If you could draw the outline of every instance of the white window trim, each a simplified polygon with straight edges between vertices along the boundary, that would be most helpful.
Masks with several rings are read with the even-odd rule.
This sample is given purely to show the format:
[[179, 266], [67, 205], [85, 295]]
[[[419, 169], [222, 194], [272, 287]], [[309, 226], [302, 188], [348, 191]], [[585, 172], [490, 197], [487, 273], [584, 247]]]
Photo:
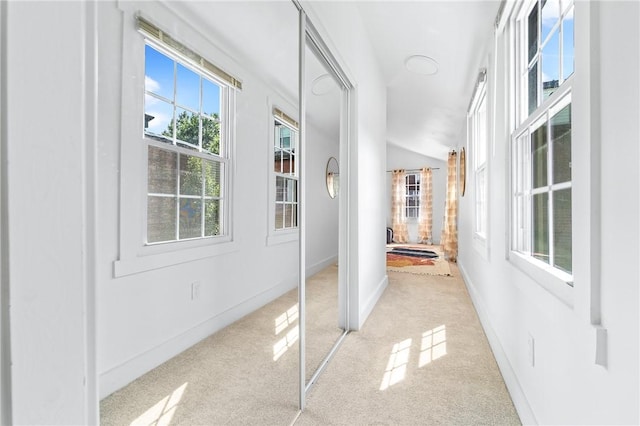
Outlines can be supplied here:
[[189, 46], [195, 50], [216, 59], [221, 68], [240, 74], [237, 65], [223, 52], [209, 42], [200, 33], [160, 3], [142, 2], [119, 2], [118, 6], [123, 12], [123, 45], [128, 47], [123, 51], [122, 64], [121, 136], [120, 163], [120, 215], [119, 257], [114, 262], [114, 276], [119, 277], [229, 253], [239, 249], [233, 237], [233, 211], [234, 207], [233, 188], [235, 173], [234, 161], [235, 157], [235, 116], [233, 112], [237, 90], [229, 89], [228, 139], [230, 143], [227, 149], [229, 160], [227, 169], [227, 207], [224, 218], [227, 231], [224, 236], [195, 239], [145, 245], [147, 190], [147, 143], [143, 142], [144, 80], [145, 67], [144, 60], [145, 38], [137, 29], [137, 16], [141, 15], [166, 28], [178, 28], [181, 39], [189, 41]]
[[[486, 70], [481, 70], [467, 114], [467, 136], [468, 151], [471, 155], [471, 163], [473, 167], [473, 188], [471, 195], [473, 207], [472, 244], [475, 250], [487, 261], [489, 252], [488, 239], [490, 222], [489, 217], [489, 166], [490, 162], [489, 147], [489, 126], [490, 122], [489, 111], [489, 94], [487, 89], [487, 85], [488, 74]], [[485, 102], [486, 119], [485, 128], [485, 160], [483, 164], [478, 165], [477, 127], [478, 111], [482, 102]], [[485, 233], [478, 232], [477, 225], [478, 208], [477, 197], [478, 173], [482, 169], [485, 174], [485, 203], [484, 207], [485, 221]]]
[[[275, 119], [290, 127], [290, 125], [274, 115], [274, 108], [283, 112], [288, 116], [299, 122], [294, 114], [290, 112], [296, 108], [290, 107], [285, 108], [281, 106], [287, 103], [279, 99], [278, 100], [268, 100], [268, 124], [269, 122], [268, 141], [267, 169], [268, 175], [267, 182], [268, 186], [267, 190], [268, 198], [268, 212], [266, 245], [269, 246], [288, 243], [298, 241], [299, 237], [299, 226], [292, 228], [276, 229], [275, 224], [275, 211], [276, 187], [276, 174], [273, 170], [273, 157], [275, 126]], [[297, 143], [300, 144], [300, 138], [299, 129], [294, 129], [297, 133], [298, 138]]]
[[531, 278], [539, 285], [568, 306], [573, 308], [574, 300], [573, 276], [561, 270], [514, 249], [514, 220], [513, 155], [513, 148], [517, 139], [537, 122], [548, 114], [552, 115], [571, 102], [571, 94], [575, 72], [565, 80], [553, 94], [542, 101], [532, 114], [526, 115], [524, 98], [523, 93], [527, 90], [522, 77], [522, 64], [520, 53], [526, 50], [525, 32], [522, 26], [536, 0], [531, 0], [522, 4], [515, 10], [510, 21], [509, 35], [511, 40], [510, 78], [512, 82], [511, 89], [512, 94], [511, 98], [516, 110], [514, 117], [515, 121], [509, 144], [508, 155], [509, 172], [508, 176], [509, 222], [509, 230], [507, 240], [507, 260], [512, 264]]

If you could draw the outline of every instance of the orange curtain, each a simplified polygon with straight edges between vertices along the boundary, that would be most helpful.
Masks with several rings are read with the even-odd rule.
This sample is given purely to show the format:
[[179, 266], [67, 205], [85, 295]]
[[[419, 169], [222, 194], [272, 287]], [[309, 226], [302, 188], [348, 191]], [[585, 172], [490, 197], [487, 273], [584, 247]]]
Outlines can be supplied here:
[[420, 219], [419, 224], [418, 241], [427, 244], [432, 244], [432, 170], [429, 168], [424, 168], [421, 170], [420, 181], [420, 211], [419, 215]]
[[441, 240], [445, 256], [449, 260], [455, 262], [457, 258], [458, 245], [457, 234], [457, 153], [453, 151], [449, 153], [448, 162], [447, 189], [445, 205], [445, 217]]
[[404, 170], [394, 170], [392, 177], [392, 225], [394, 242], [400, 243], [404, 243], [408, 242], [408, 232], [406, 222], [406, 174]]

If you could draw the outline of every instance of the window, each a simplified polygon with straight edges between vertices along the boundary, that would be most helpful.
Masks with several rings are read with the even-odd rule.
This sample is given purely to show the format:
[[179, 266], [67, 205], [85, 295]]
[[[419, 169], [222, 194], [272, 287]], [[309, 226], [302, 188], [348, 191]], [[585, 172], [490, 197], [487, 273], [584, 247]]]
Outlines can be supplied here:
[[411, 219], [419, 219], [420, 201], [420, 173], [407, 173], [405, 178], [406, 182], [405, 188], [406, 188], [405, 196], [406, 198], [406, 218]]
[[145, 47], [145, 84], [144, 137], [147, 147], [148, 180], [147, 185], [147, 244], [225, 235], [225, 227], [223, 211], [226, 203], [225, 172], [228, 160], [222, 122], [225, 111], [226, 85], [165, 49], [148, 42]]
[[298, 210], [297, 190], [298, 186], [298, 174], [296, 156], [298, 139], [297, 134], [297, 123], [276, 108], [274, 112], [273, 167], [276, 188], [275, 205], [275, 229], [280, 230], [297, 228], [298, 224], [297, 214]]
[[479, 75], [478, 82], [471, 104], [468, 120], [469, 120], [469, 139], [473, 155], [473, 164], [475, 188], [474, 194], [475, 206], [475, 219], [474, 232], [476, 236], [486, 240], [487, 232], [487, 215], [488, 210], [487, 199], [488, 181], [487, 177], [488, 173], [487, 168], [487, 122], [486, 71], [483, 70]]
[[513, 250], [570, 284], [572, 280], [572, 194], [571, 149], [572, 138], [571, 91], [573, 68], [573, 1], [538, 0], [520, 18], [521, 37], [527, 43], [519, 49], [517, 56], [520, 60], [520, 90], [517, 94], [523, 113], [520, 126], [513, 132], [511, 153], [512, 171], [511, 183], [512, 193], [512, 221], [511, 244]]
[[521, 69], [522, 94], [523, 108], [522, 118], [529, 116], [552, 94], [574, 73], [574, 15], [573, 0], [537, 0], [521, 23], [526, 29], [522, 35], [526, 46], [522, 51], [520, 56], [523, 63]]

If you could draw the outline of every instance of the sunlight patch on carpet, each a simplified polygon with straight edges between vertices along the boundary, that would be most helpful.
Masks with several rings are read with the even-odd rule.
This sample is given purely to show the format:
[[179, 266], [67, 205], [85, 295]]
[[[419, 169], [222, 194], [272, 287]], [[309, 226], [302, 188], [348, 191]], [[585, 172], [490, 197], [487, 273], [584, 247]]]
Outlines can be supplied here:
[[276, 361], [290, 348], [295, 344], [299, 337], [299, 326], [297, 325], [292, 329], [281, 339], [273, 346], [273, 351], [274, 355], [273, 360]]
[[298, 310], [298, 305], [297, 303], [277, 317], [275, 320], [275, 335], [279, 334], [284, 330], [291, 325], [297, 320], [299, 315]]
[[162, 399], [130, 424], [132, 426], [152, 425], [156, 426], [165, 425], [169, 425], [181, 400], [188, 383], [186, 382], [171, 393]]
[[394, 345], [391, 352], [385, 373], [384, 374], [380, 388], [381, 392], [405, 379], [407, 367], [409, 360], [411, 344], [413, 340], [409, 338], [401, 342]]
[[447, 354], [446, 339], [446, 328], [444, 324], [431, 330], [424, 332], [422, 336], [421, 349], [419, 360], [419, 369], [433, 361], [442, 357]]

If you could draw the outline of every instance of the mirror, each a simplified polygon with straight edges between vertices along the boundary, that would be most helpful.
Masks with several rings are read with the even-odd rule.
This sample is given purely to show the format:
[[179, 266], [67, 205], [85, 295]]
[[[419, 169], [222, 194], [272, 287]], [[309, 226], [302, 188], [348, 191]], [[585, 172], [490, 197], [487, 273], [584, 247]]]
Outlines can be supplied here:
[[[98, 328], [101, 338], [98, 344], [102, 389], [112, 385], [100, 403], [101, 424], [250, 424], [289, 425], [299, 411], [299, 327], [298, 294], [300, 251], [298, 243], [296, 185], [295, 134], [275, 129], [276, 108], [298, 121], [299, 59], [299, 12], [293, 2], [136, 2], [141, 14], [207, 60], [242, 80], [242, 89], [236, 92], [214, 91], [206, 100], [235, 99], [234, 111], [231, 153], [217, 176], [233, 176], [233, 207], [229, 212], [234, 248], [219, 255], [186, 260], [189, 253], [179, 247], [171, 249], [185, 258], [185, 262], [100, 283], [106, 297], [101, 303]], [[165, 82], [151, 77], [151, 55], [145, 56], [143, 36], [135, 30], [137, 10], [127, 2], [104, 3], [100, 10], [107, 12], [98, 31], [102, 42], [124, 62], [137, 61], [131, 76], [162, 88]], [[202, 82], [197, 64], [177, 65], [161, 56], [158, 64], [169, 63], [166, 80], [186, 88], [191, 81]], [[128, 68], [100, 67], [107, 81], [124, 85], [135, 78], [121, 78]], [[202, 240], [188, 247], [229, 250], [228, 244]], [[194, 97], [204, 105], [204, 89]], [[169, 96], [180, 96], [180, 89], [174, 89]], [[179, 103], [160, 101], [172, 108]], [[122, 111], [107, 111], [119, 117]], [[123, 35], [112, 29], [123, 28]], [[198, 168], [202, 162], [192, 161]], [[122, 7], [128, 10], [108, 10]], [[193, 172], [196, 180], [202, 176]], [[281, 121], [290, 124], [282, 115]]]
[[326, 170], [326, 185], [328, 193], [331, 198], [335, 198], [337, 196], [339, 189], [339, 166], [337, 161], [334, 157], [330, 157], [327, 163]]

